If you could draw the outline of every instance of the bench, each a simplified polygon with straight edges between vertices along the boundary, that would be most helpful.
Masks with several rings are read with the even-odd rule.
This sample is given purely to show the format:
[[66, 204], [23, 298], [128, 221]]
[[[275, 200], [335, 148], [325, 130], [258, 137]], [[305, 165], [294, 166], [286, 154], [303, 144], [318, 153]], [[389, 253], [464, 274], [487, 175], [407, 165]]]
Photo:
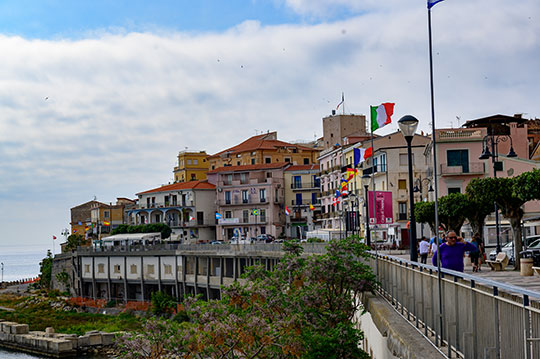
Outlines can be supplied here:
[[532, 268], [534, 272], [540, 275], [540, 267], [537, 267], [533, 266]]
[[491, 270], [497, 271], [501, 271], [505, 270], [506, 266], [508, 265], [509, 259], [505, 252], [499, 252], [496, 257], [495, 260], [486, 260], [486, 263], [490, 266]]

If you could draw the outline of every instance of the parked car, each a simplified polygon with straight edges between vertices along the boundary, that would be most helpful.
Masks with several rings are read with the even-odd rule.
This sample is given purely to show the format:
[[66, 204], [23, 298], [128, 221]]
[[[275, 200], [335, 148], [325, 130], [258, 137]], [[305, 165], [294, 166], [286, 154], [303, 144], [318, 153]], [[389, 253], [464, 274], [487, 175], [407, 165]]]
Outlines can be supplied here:
[[528, 246], [527, 249], [521, 252], [520, 253], [521, 258], [532, 258], [533, 260], [534, 266], [540, 266], [540, 236], [534, 236], [539, 238], [537, 239]]
[[274, 241], [275, 239], [272, 235], [268, 234], [260, 234], [262, 235], [258, 235], [256, 238], [257, 241], [260, 242], [270, 243]]
[[[509, 264], [513, 264], [515, 260], [514, 255], [514, 245], [513, 241], [505, 244], [501, 249], [501, 251], [506, 253], [509, 260]], [[528, 243], [527, 250], [532, 249], [538, 248], [537, 250], [540, 256], [540, 235], [531, 236], [526, 238], [526, 242]], [[496, 248], [489, 253], [489, 259], [494, 261], [497, 255]], [[523, 257], [525, 250], [519, 253]], [[525, 259], [529, 254], [525, 254]]]

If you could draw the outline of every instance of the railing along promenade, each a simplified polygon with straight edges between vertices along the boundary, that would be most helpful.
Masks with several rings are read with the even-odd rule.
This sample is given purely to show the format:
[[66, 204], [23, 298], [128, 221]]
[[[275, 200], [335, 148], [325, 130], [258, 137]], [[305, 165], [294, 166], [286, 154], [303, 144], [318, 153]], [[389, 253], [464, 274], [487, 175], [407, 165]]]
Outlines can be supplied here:
[[[489, 359], [540, 358], [540, 293], [476, 276], [450, 270], [442, 269], [440, 291], [437, 268], [429, 265], [425, 265], [388, 255], [374, 252], [370, 262], [380, 284], [379, 291], [394, 307], [445, 354], [450, 358], [480, 358]], [[439, 309], [439, 298], [443, 304]]]

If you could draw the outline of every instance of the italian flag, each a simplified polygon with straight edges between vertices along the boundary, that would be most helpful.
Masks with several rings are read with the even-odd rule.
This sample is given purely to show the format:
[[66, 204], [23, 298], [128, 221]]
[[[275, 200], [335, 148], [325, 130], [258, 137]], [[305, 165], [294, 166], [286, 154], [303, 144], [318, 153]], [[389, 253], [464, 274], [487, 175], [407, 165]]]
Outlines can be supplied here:
[[394, 107], [395, 103], [384, 103], [378, 106], [371, 106], [371, 133], [378, 129], [390, 123], [391, 123], [391, 116], [393, 115]]

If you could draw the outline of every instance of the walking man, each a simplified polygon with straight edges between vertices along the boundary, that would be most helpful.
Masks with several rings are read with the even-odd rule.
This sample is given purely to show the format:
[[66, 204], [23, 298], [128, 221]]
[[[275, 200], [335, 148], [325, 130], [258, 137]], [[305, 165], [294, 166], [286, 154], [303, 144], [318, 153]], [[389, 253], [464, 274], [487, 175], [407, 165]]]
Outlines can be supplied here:
[[468, 242], [457, 242], [457, 236], [454, 231], [450, 231], [446, 238], [446, 242], [440, 245], [439, 249], [437, 251], [433, 256], [433, 265], [437, 265], [437, 258], [440, 254], [441, 262], [441, 267], [452, 270], [463, 272], [464, 268], [463, 258], [465, 252], [470, 252], [476, 250], [476, 247]]
[[419, 251], [421, 259], [421, 263], [424, 264], [426, 264], [428, 255], [430, 248], [430, 244], [425, 236], [423, 236], [419, 244]]

